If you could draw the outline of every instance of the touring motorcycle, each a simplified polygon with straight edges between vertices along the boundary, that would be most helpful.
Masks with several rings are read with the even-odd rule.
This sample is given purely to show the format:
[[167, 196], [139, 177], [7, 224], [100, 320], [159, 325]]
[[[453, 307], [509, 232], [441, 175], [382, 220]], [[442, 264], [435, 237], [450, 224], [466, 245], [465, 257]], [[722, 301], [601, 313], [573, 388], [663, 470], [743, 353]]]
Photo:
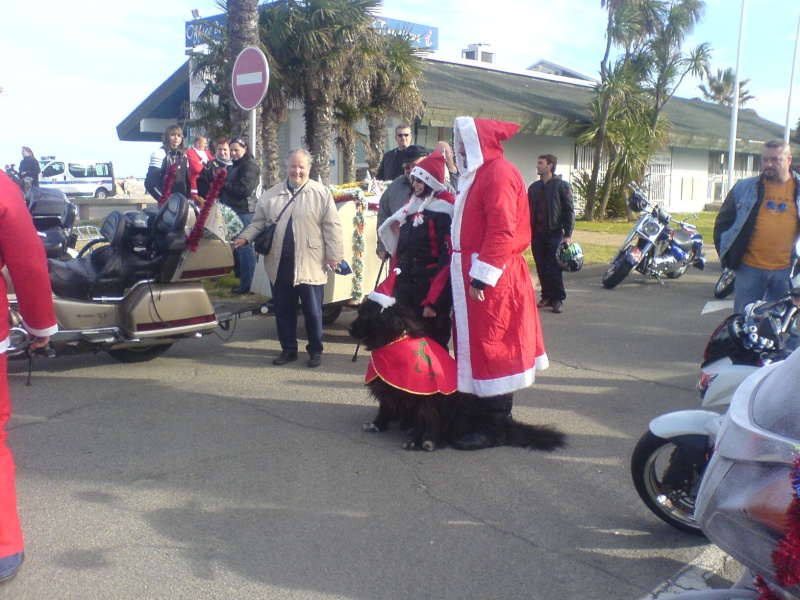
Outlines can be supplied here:
[[[632, 192], [628, 199], [628, 206], [635, 212], [641, 213], [637, 222], [612, 260], [602, 279], [603, 286], [608, 289], [616, 287], [634, 269], [644, 275], [655, 278], [663, 284], [662, 276], [674, 279], [681, 277], [690, 265], [700, 269], [704, 269], [706, 261], [703, 251], [703, 240], [693, 224], [673, 219], [671, 215], [660, 207], [652, 206], [643, 192], [636, 184], [630, 184]], [[676, 224], [680, 229], [671, 228], [671, 223]]]
[[[148, 211], [110, 212], [100, 230], [101, 236], [83, 247], [77, 257], [66, 260], [49, 258], [48, 263], [55, 310], [59, 331], [51, 336], [49, 346], [36, 352], [49, 356], [104, 351], [121, 362], [143, 362], [157, 357], [179, 340], [211, 334], [218, 325], [226, 326], [233, 318], [263, 313], [264, 309], [259, 306], [218, 317], [201, 281], [225, 276], [233, 267], [232, 248], [225, 238], [225, 227], [216, 205], [203, 212], [181, 194], [173, 194], [156, 212]], [[28, 335], [23, 325], [11, 283], [6, 274], [9, 291], [10, 347], [7, 354], [10, 358], [28, 356]]]
[[[705, 348], [698, 387], [702, 409], [677, 411], [656, 417], [636, 445], [631, 458], [631, 473], [634, 485], [640, 497], [653, 513], [671, 526], [688, 533], [703, 535], [694, 516], [697, 495], [707, 466], [713, 454], [718, 432], [725, 415], [716, 411], [726, 411], [735, 391], [744, 380], [762, 367], [785, 359], [798, 345], [798, 319], [800, 307], [800, 273], [792, 278], [792, 292], [780, 300], [750, 304], [745, 314], [734, 314], [726, 318], [713, 332]], [[794, 251], [800, 250], [800, 241]], [[797, 268], [796, 258], [793, 271]]]
[[696, 516], [702, 530], [709, 540], [746, 568], [731, 589], [687, 592], [672, 596], [675, 600], [731, 600], [800, 599], [800, 452], [800, 423], [797, 418], [797, 382], [800, 377], [800, 352], [795, 352], [785, 360], [763, 368], [743, 382], [736, 392], [717, 438], [715, 454], [709, 464], [697, 500]]

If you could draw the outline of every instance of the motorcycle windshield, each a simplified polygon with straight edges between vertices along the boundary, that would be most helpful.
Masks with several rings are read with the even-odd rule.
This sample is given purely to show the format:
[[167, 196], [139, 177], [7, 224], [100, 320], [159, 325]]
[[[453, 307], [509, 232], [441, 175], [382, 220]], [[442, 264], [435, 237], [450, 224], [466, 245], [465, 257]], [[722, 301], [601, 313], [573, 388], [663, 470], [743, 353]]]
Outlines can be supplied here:
[[800, 394], [798, 394], [797, 383], [800, 379], [800, 352], [794, 352], [778, 368], [765, 377], [759, 388], [752, 404], [752, 414], [754, 423], [760, 428], [786, 438], [796, 441], [800, 444], [800, 420], [798, 416], [800, 412]]
[[[785, 421], [785, 416], [796, 410], [796, 401], [791, 404], [792, 408], [780, 408], [771, 404], [762, 390], [775, 373], [777, 379], [783, 379], [787, 374], [778, 368], [786, 365], [786, 361], [760, 368], [743, 382], [736, 391], [717, 439], [716, 452], [733, 461], [791, 463], [796, 453], [797, 446], [800, 442], [800, 436], [790, 437], [770, 431]], [[755, 412], [760, 414], [759, 419], [765, 426], [756, 423]], [[771, 405], [768, 409], [761, 408], [762, 402]], [[788, 378], [797, 381], [797, 373]], [[800, 359], [800, 354], [794, 352], [795, 359]], [[800, 367], [800, 361], [795, 360], [795, 367]], [[782, 424], [784, 430], [792, 425]]]

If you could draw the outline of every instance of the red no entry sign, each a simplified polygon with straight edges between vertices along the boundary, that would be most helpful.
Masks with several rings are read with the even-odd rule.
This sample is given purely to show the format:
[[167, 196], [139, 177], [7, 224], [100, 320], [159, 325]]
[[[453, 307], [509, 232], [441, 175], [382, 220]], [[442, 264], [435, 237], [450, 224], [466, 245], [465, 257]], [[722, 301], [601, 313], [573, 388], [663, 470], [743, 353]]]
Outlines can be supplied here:
[[265, 96], [269, 81], [269, 67], [266, 57], [262, 51], [255, 47], [246, 47], [238, 56], [235, 62], [232, 74], [232, 92], [235, 100], [242, 109], [250, 111], [257, 107]]

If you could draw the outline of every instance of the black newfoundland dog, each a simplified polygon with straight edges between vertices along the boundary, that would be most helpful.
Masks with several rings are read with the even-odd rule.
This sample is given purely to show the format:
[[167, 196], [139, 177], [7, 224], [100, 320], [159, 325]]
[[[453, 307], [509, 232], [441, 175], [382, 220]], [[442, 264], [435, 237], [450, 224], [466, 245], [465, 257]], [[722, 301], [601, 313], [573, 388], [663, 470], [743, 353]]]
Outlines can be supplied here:
[[[367, 432], [381, 432], [387, 430], [394, 421], [408, 431], [409, 440], [402, 446], [408, 450], [421, 450], [432, 451], [445, 446], [476, 429], [480, 421], [480, 399], [475, 395], [458, 392], [450, 394], [436, 393], [429, 395], [415, 394], [395, 387], [376, 376], [366, 385], [379, 404], [378, 413], [374, 420], [366, 422], [361, 426]], [[372, 300], [366, 298], [359, 308], [357, 317], [349, 327], [349, 335], [370, 351], [379, 349], [405, 336], [416, 338], [424, 336], [423, 326], [412, 311], [396, 304], [386, 308]], [[520, 423], [509, 416], [495, 433], [495, 446], [513, 446], [546, 451], [552, 451], [566, 445], [565, 434], [550, 425], [532, 425]]]

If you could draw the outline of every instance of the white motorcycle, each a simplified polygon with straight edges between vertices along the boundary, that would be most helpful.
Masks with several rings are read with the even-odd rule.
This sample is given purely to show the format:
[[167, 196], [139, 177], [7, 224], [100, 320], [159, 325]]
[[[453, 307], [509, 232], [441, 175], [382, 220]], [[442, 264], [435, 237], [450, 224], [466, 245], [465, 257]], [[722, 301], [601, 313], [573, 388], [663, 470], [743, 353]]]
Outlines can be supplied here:
[[675, 600], [729, 600], [738, 599], [761, 600], [800, 600], [800, 478], [800, 421], [797, 417], [798, 398], [797, 383], [800, 379], [800, 352], [795, 352], [784, 361], [765, 367], [746, 379], [735, 393], [727, 415], [717, 436], [715, 453], [707, 469], [696, 503], [696, 519], [708, 539], [744, 566], [746, 570], [731, 589], [689, 592], [671, 596]]
[[684, 532], [699, 535], [703, 534], [694, 516], [696, 499], [727, 408], [735, 391], [745, 379], [763, 366], [782, 360], [788, 355], [787, 344], [796, 333], [800, 288], [795, 294], [778, 301], [752, 304], [745, 315], [734, 314], [723, 321], [712, 334], [705, 349], [698, 388], [702, 409], [671, 412], [654, 418], [634, 449], [631, 459], [632, 480], [639, 496], [653, 513], [668, 524]]

